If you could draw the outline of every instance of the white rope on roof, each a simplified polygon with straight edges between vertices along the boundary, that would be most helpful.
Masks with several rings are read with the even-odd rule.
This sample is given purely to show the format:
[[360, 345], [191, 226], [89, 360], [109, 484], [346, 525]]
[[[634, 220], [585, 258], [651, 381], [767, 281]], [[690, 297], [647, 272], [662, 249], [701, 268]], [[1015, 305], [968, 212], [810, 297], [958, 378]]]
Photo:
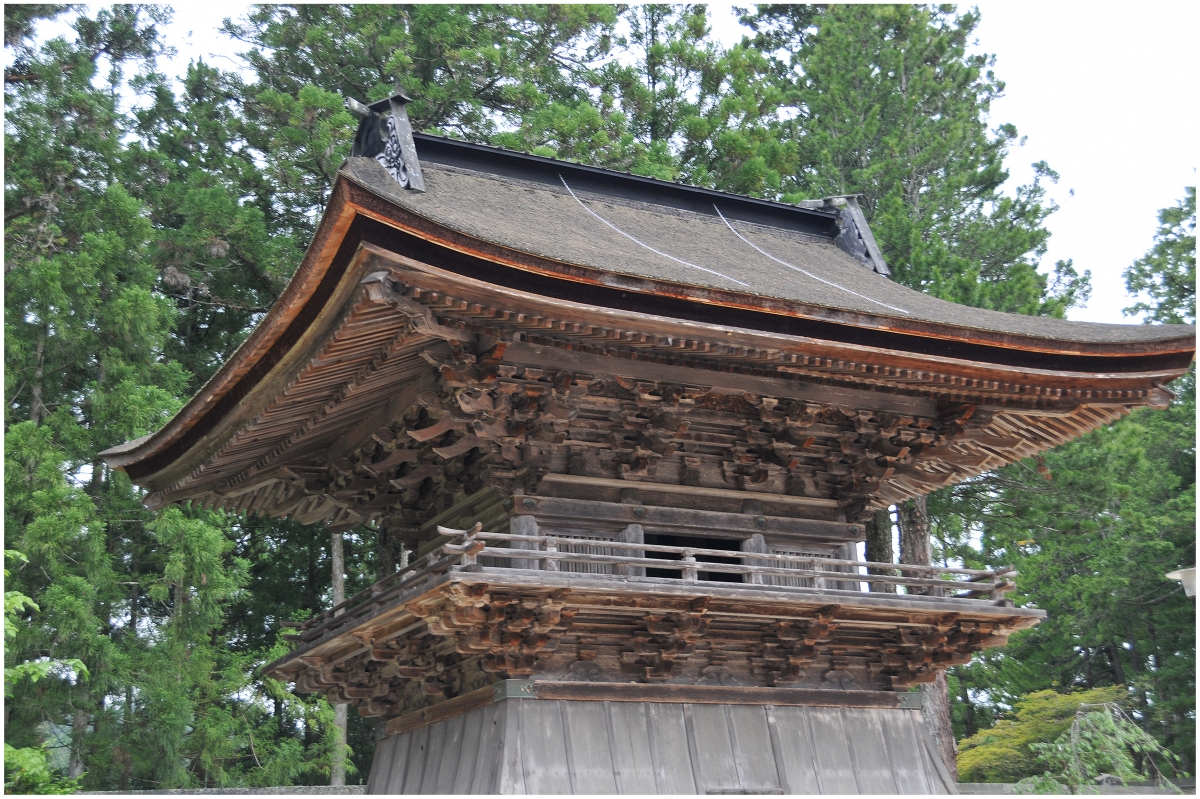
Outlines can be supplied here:
[[777, 258], [768, 253], [740, 234], [722, 214], [717, 206], [713, 204], [714, 209], [725, 224], [737, 237], [764, 256], [784, 266], [799, 272], [819, 282], [846, 292], [852, 295], [900, 313], [909, 314], [906, 310], [884, 303], [825, 279], [794, 265]]
[[686, 261], [656, 249], [648, 245], [609, 222], [583, 203], [575, 194], [560, 173], [559, 176], [560, 180], [569, 193], [582, 208], [614, 231], [653, 253], [689, 267], [723, 278], [741, 286], [749, 288], [748, 284], [724, 274]]

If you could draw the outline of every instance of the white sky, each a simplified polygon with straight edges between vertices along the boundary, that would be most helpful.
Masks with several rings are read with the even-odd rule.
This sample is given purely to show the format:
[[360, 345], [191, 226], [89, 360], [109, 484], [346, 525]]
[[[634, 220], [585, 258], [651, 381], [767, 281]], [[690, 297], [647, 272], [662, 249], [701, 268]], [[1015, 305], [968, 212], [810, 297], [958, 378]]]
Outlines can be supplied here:
[[[1194, 59], [1200, 3], [1152, 2], [1133, 7], [1111, 3], [1016, 0], [985, 0], [979, 4], [983, 18], [977, 30], [976, 50], [997, 54], [996, 75], [1007, 84], [1005, 96], [993, 105], [991, 123], [1012, 122], [1028, 142], [1009, 156], [1010, 186], [1028, 182], [1033, 174], [1028, 165], [1043, 159], [1062, 176], [1059, 185], [1049, 187], [1051, 196], [1061, 207], [1046, 223], [1053, 233], [1044, 265], [1072, 258], [1078, 270], [1091, 269], [1094, 294], [1087, 307], [1069, 312], [1071, 319], [1100, 322], [1130, 322], [1120, 311], [1132, 302], [1125, 294], [1122, 271], [1151, 247], [1159, 210], [1181, 200], [1184, 187], [1196, 182], [1197, 97], [1195, 93]], [[189, 61], [200, 56], [225, 70], [237, 66], [233, 56], [241, 47], [216, 32], [224, 16], [240, 17], [247, 4], [216, 1], [178, 5], [166, 38], [179, 51], [175, 59], [159, 67], [168, 74], [181, 75]], [[739, 41], [742, 33], [728, 4], [711, 5], [714, 36], [728, 44]]]

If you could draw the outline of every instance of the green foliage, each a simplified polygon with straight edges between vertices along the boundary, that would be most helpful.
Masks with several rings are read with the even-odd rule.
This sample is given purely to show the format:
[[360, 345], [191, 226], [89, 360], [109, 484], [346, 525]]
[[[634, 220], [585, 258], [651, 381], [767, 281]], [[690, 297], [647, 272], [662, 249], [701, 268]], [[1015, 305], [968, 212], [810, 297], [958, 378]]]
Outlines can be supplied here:
[[[4, 768], [6, 793], [33, 794], [62, 794], [75, 792], [78, 788], [78, 780], [66, 779], [51, 766], [49, 754], [43, 746], [15, 748], [5, 742]], [[85, 665], [79, 659], [54, 660], [48, 659], [18, 663], [10, 667], [6, 664], [4, 672], [4, 694], [6, 701], [14, 698], [13, 685], [22, 680], [35, 683], [66, 671], [73, 671], [78, 679], [85, 679], [89, 676]], [[18, 591], [5, 591], [4, 623], [6, 644], [17, 638], [21, 618], [27, 612], [37, 612], [41, 609], [27, 596]], [[4, 553], [6, 565], [8, 560], [27, 565], [28, 559], [19, 551], [6, 549]], [[4, 571], [6, 583], [11, 577], [7, 566]]]
[[1054, 741], [1071, 728], [1081, 704], [1090, 705], [1128, 701], [1127, 692], [1121, 685], [1062, 694], [1051, 690], [1036, 691], [1026, 696], [1015, 704], [1011, 717], [997, 721], [995, 725], [959, 742], [958, 766], [959, 780], [963, 782], [1013, 782], [1043, 773], [1037, 745]]
[[1129, 315], [1146, 312], [1146, 322], [1173, 323], [1195, 323], [1196, 190], [1194, 186], [1185, 188], [1185, 197], [1175, 207], [1163, 209], [1159, 212], [1160, 228], [1156, 235], [1154, 247], [1126, 270], [1124, 275], [1128, 292], [1135, 296], [1144, 292], [1149, 295], [1150, 301], [1136, 303], [1124, 312]]
[[[1115, 777], [1126, 783], [1147, 776], [1160, 777], [1154, 757], [1169, 761], [1178, 760], [1131, 720], [1116, 702], [1097, 705], [1081, 704], [1069, 729], [1051, 743], [1030, 744], [1041, 763], [1050, 766], [1050, 770], [1037, 777], [1028, 777], [1018, 782], [1017, 793], [1085, 793], [1103, 775]], [[1134, 762], [1135, 756], [1147, 764], [1152, 774], [1143, 775]]]
[[4, 788], [6, 794], [66, 794], [75, 793], [79, 788], [78, 779], [66, 779], [50, 765], [48, 752], [42, 747], [14, 748], [5, 742], [4, 751]]
[[[242, 635], [228, 616], [250, 579], [248, 562], [237, 553], [239, 519], [179, 508], [156, 516], [141, 507], [141, 493], [97, 459], [97, 451], [156, 429], [180, 407], [194, 380], [206, 378], [246, 334], [255, 313], [272, 304], [296, 251], [274, 241], [269, 228], [272, 189], [251, 160], [229, 151], [240, 115], [214, 87], [217, 74], [198, 65], [190, 73], [181, 105], [150, 67], [161, 46], [155, 28], [164, 12], [130, 5], [74, 18], [75, 35], [34, 46], [28, 39], [34, 22], [6, 29], [6, 43], [23, 59], [20, 76], [6, 71], [5, 269], [5, 544], [26, 558], [14, 564], [6, 582], [6, 740], [26, 774], [12, 779], [45, 781], [43, 743], [67, 749], [69, 776], [91, 790], [319, 781], [329, 724], [322, 704], [267, 690], [254, 676], [276, 642], [238, 648]], [[152, 101], [134, 118], [117, 107], [118, 86], [145, 93]]]
[[[1195, 742], [1195, 605], [1165, 573], [1194, 564], [1196, 468], [1195, 367], [1172, 386], [1178, 396], [1165, 411], [1141, 410], [1041, 456], [931, 495], [930, 511], [944, 555], [972, 564], [1013, 564], [1021, 574], [1016, 601], [1045, 609], [1049, 617], [1035, 628], [1015, 635], [1004, 650], [984, 653], [968, 666], [955, 668], [955, 719], [957, 734], [971, 736], [1026, 694], [1041, 690], [1131, 685], [1138, 724], [1165, 747], [1181, 755], [1180, 769], [1192, 771]], [[1165, 314], [1194, 313], [1194, 296], [1186, 283], [1163, 282], [1156, 301]]]
[[[1017, 601], [1046, 609], [1049, 617], [1034, 629], [1015, 635], [1003, 651], [987, 653], [954, 673], [965, 687], [958, 705], [960, 726], [977, 713], [976, 725], [984, 724], [1001, 707], [1034, 690], [1132, 684], [1142, 726], [1171, 750], [1186, 754], [1194, 744], [1195, 607], [1164, 574], [1192, 562], [1195, 530], [1195, 381], [1188, 378], [1178, 401], [1166, 411], [1141, 411], [1057, 449], [1035, 461], [1020, 463], [937, 496], [930, 513], [941, 520], [966, 519], [963, 530], [943, 523], [939, 531], [947, 552], [969, 563], [1013, 564], [1020, 572]], [[979, 552], [965, 540], [971, 529], [980, 533]]]
[[[226, 21], [225, 32], [251, 47], [244, 55], [256, 79], [252, 84], [227, 75], [223, 83], [227, 95], [238, 98], [246, 115], [239, 131], [248, 151], [261, 154], [270, 166], [268, 179], [278, 220], [292, 220], [296, 245], [306, 245], [341, 161], [348, 153], [357, 121], [342, 108], [344, 96], [372, 102], [392, 94], [397, 80], [413, 101], [408, 110], [415, 129], [440, 131], [473, 141], [490, 142], [501, 133], [518, 127], [523, 116], [547, 108], [579, 108], [589, 100], [572, 79], [578, 65], [607, 47], [605, 34], [616, 19], [613, 7], [598, 5], [260, 5], [242, 21]], [[594, 53], [582, 39], [592, 33]]]

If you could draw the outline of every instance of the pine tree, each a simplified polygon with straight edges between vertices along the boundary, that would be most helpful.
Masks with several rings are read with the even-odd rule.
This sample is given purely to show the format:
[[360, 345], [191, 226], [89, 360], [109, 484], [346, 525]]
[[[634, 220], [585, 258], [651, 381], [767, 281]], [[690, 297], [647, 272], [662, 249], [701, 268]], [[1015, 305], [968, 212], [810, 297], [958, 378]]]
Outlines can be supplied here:
[[[1037, 272], [1049, 233], [1042, 222], [1056, 207], [1046, 201], [1043, 181], [1058, 177], [1045, 163], [1035, 164], [1036, 180], [1007, 196], [999, 190], [1009, 176], [1004, 162], [1019, 139], [1015, 127], [1005, 124], [989, 131], [987, 115], [1005, 85], [992, 73], [993, 57], [967, 54], [967, 46], [979, 19], [978, 12], [959, 13], [949, 7], [838, 5], [815, 11], [765, 5], [746, 19], [760, 29], [760, 43], [782, 45], [773, 60], [775, 79], [785, 84], [787, 118], [772, 125], [779, 137], [795, 141], [798, 151], [793, 172], [784, 180], [783, 197], [790, 200], [857, 193], [895, 279], [912, 288], [966, 305], [1027, 314], [1060, 316], [1087, 296], [1088, 275], [1077, 275], [1069, 261], [1056, 264], [1050, 277]], [[782, 49], [799, 44], [790, 56]]]
[[[162, 84], [147, 72], [162, 46], [156, 30], [164, 15], [156, 8], [122, 6], [73, 19], [74, 35], [34, 47], [29, 40], [37, 20], [57, 11], [6, 11], [6, 43], [13, 55], [6, 73], [6, 307], [5, 541], [28, 558], [10, 574], [9, 587], [32, 600], [17, 609], [13, 635], [5, 647], [6, 669], [41, 659], [80, 661], [82, 669], [56, 669], [37, 681], [17, 680], [6, 708], [6, 742], [20, 750], [48, 740], [68, 750], [68, 777], [83, 777], [83, 787], [118, 789], [312, 779], [328, 743], [323, 707], [254, 682], [250, 674], [264, 657], [225, 646], [228, 608], [240, 599], [248, 568], [235, 552], [242, 521], [220, 514], [178, 508], [156, 516], [141, 508], [141, 495], [122, 474], [109, 472], [95, 453], [158, 428], [179, 408], [193, 378], [170, 353], [182, 319], [195, 318], [191, 295], [181, 298], [162, 253], [192, 249], [181, 261], [197, 275], [221, 270], [203, 258], [206, 244], [221, 238], [252, 253], [255, 238], [266, 238], [252, 211], [226, 202], [231, 184], [214, 166], [176, 157], [160, 180], [145, 180], [149, 151], [132, 143], [139, 129], [118, 103], [121, 92]], [[193, 335], [196, 365], [212, 368], [246, 331], [247, 316], [210, 341]], [[319, 734], [306, 751], [292, 730], [262, 711], [258, 695], [274, 691], [288, 716], [306, 716]], [[190, 144], [182, 122], [156, 142]], [[232, 293], [256, 289], [232, 280]], [[223, 134], [208, 126], [213, 141]]]
[[1174, 207], [1159, 211], [1160, 226], [1153, 249], [1126, 270], [1124, 275], [1129, 295], [1136, 296], [1144, 292], [1149, 295], [1149, 301], [1140, 301], [1124, 311], [1128, 315], [1146, 312], [1146, 322], [1195, 324], [1196, 187], [1185, 188], [1185, 197]]

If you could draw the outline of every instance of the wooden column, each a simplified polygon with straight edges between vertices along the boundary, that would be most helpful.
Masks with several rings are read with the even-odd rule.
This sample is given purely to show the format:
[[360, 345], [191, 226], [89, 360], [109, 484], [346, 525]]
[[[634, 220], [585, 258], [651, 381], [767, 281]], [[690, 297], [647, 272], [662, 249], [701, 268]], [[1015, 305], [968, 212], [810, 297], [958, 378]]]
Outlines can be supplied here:
[[[741, 542], [741, 551], [769, 554], [771, 550], [762, 534], [755, 534]], [[749, 575], [746, 581], [755, 584], [778, 584], [779, 578], [774, 576], [767, 576], [759, 574]], [[744, 562], [750, 566], [762, 566], [773, 567], [778, 564], [774, 561], [763, 559], [748, 559]]]
[[[509, 530], [511, 534], [534, 536], [540, 535], [536, 518], [528, 515], [521, 515], [510, 518]], [[534, 559], [517, 558], [509, 560], [510, 568], [517, 569], [531, 569], [536, 570], [541, 568], [541, 561]], [[536, 542], [518, 541], [510, 541], [509, 546], [514, 549], [535, 550], [539, 548]]]
[[[852, 542], [843, 545], [834, 550], [834, 558], [838, 559], [855, 561], [859, 560], [857, 544]], [[861, 591], [861, 582], [857, 580], [853, 582], [843, 581], [830, 581], [828, 587], [841, 590]], [[837, 571], [850, 572], [856, 572], [858, 568], [850, 566], [835, 567]]]
[[[333, 705], [335, 715], [334, 726], [335, 748], [332, 758], [330, 776], [330, 786], [340, 787], [345, 785], [346, 734], [348, 718], [347, 705], [343, 703]], [[335, 607], [345, 600], [345, 574], [343, 540], [343, 532], [340, 527], [331, 532], [332, 603]]]
[[[629, 524], [618, 535], [618, 540], [623, 543], [633, 543], [640, 544], [645, 542], [644, 531], [640, 524]], [[642, 566], [632, 566], [618, 565], [616, 573], [636, 577], [646, 577], [646, 568]], [[640, 558], [645, 556], [645, 550], [621, 550], [619, 554]]]

